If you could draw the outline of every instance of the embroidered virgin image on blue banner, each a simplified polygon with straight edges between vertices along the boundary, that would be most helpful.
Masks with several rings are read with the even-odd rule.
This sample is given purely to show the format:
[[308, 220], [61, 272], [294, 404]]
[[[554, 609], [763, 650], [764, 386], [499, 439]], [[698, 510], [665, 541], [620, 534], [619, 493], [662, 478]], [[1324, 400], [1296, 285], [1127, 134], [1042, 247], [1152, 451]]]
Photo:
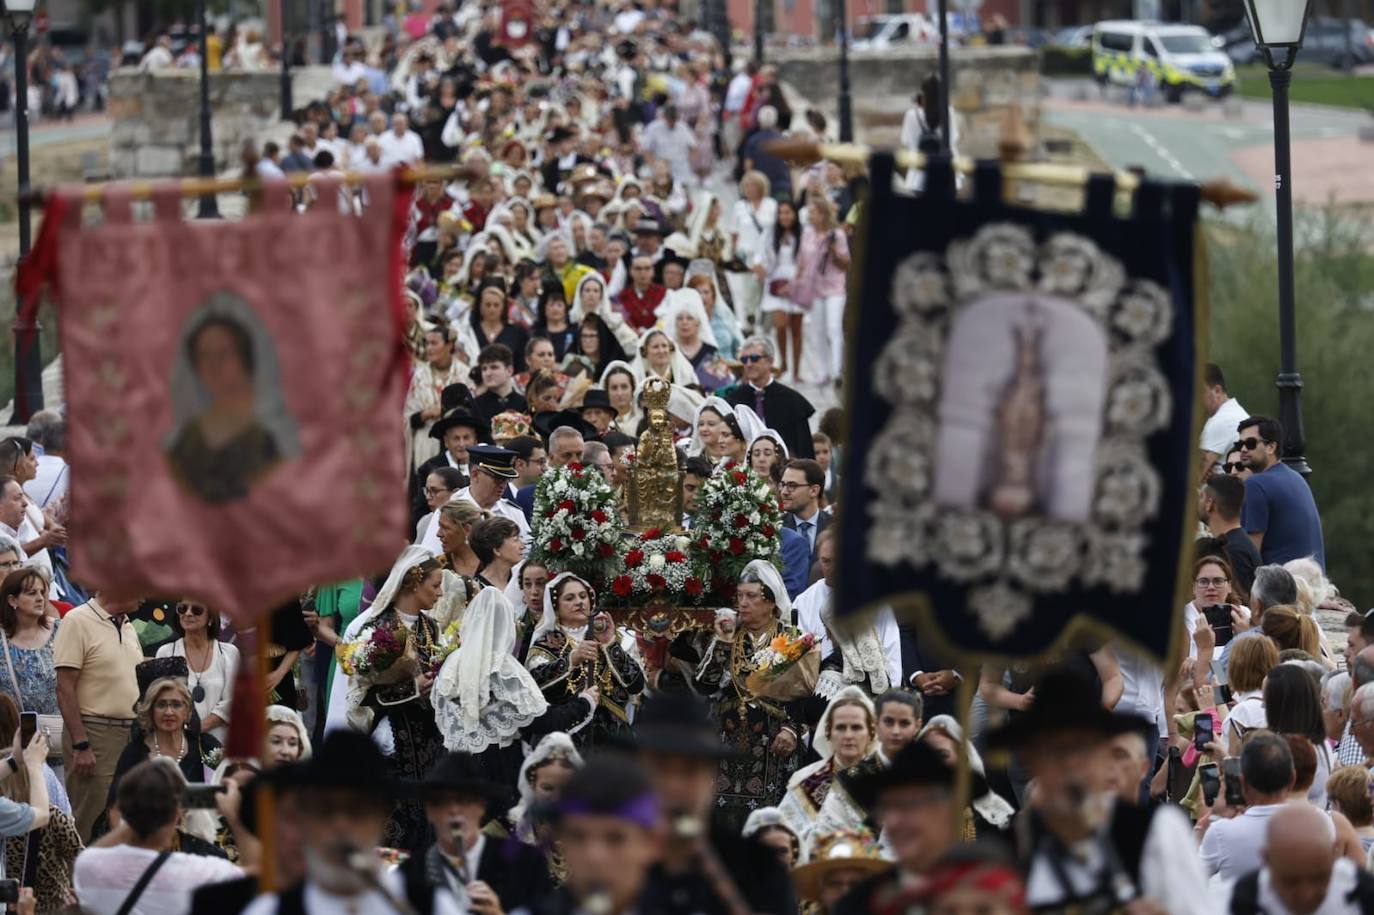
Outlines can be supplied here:
[[1097, 185], [1083, 214], [1051, 213], [1006, 206], [995, 190], [971, 201], [894, 195], [889, 189], [890, 159], [874, 162], [870, 225], [862, 278], [860, 307], [851, 310], [848, 332], [849, 456], [843, 486], [839, 570], [844, 612], [890, 604], [957, 655], [1012, 658], [1041, 655], [1073, 627], [1112, 629], [1158, 657], [1167, 653], [1179, 606], [1180, 563], [1191, 538], [1196, 349], [1193, 257], [1198, 188], [1146, 184], [1137, 191], [1130, 219], [1111, 214], [1112, 188]]

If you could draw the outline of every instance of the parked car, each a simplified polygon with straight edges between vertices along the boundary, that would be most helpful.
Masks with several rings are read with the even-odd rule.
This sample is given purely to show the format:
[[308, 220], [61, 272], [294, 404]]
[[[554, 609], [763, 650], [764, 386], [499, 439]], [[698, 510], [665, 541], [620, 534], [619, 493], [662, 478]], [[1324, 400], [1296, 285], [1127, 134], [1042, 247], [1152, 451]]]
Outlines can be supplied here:
[[1052, 35], [1048, 43], [1049, 46], [1065, 48], [1086, 48], [1091, 45], [1093, 26], [1089, 25], [1073, 26], [1060, 29]]
[[[1297, 61], [1342, 68], [1347, 65], [1356, 66], [1374, 62], [1374, 33], [1363, 20], [1349, 19], [1349, 49], [1345, 39], [1345, 20], [1333, 17], [1314, 17], [1307, 22], [1303, 44], [1297, 55]], [[1263, 55], [1254, 44], [1253, 35], [1247, 22], [1241, 24], [1213, 38], [1213, 43], [1223, 48], [1236, 65], [1263, 63]]]
[[906, 13], [874, 16], [861, 18], [856, 25], [853, 34], [852, 47], [856, 50], [877, 50], [903, 44], [938, 41], [938, 32], [930, 20], [920, 13]]

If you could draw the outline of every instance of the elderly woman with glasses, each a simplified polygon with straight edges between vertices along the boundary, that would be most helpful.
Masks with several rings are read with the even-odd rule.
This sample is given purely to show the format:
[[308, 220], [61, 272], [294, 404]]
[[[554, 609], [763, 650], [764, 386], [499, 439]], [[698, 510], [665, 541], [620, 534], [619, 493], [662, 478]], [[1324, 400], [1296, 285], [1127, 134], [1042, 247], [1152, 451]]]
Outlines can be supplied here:
[[221, 642], [219, 638], [221, 625], [219, 616], [204, 605], [190, 600], [176, 603], [173, 626], [181, 637], [157, 649], [156, 657], [186, 657], [189, 672], [188, 685], [203, 732], [222, 742], [227, 734], [235, 673], [240, 661], [238, 649], [232, 644]]

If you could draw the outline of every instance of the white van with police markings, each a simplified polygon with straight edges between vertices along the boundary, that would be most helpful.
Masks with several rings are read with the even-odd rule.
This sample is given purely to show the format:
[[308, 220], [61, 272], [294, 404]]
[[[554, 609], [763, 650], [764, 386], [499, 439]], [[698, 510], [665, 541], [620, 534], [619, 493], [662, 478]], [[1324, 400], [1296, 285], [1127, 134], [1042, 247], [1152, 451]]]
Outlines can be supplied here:
[[1094, 77], [1100, 84], [1140, 86], [1144, 73], [1148, 73], [1157, 87], [1173, 102], [1179, 101], [1185, 91], [1200, 91], [1214, 97], [1223, 97], [1233, 90], [1235, 79], [1234, 68], [1228, 55], [1214, 47], [1207, 32], [1199, 26], [1121, 20], [1099, 22], [1093, 28], [1092, 47]]

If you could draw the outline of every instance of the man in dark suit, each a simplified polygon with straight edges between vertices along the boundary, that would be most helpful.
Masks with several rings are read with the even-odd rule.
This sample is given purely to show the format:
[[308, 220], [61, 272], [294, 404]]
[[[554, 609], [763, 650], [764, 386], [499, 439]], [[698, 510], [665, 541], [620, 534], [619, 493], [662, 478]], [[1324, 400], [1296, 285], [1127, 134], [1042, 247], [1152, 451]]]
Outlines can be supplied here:
[[486, 781], [477, 759], [469, 754], [449, 753], [442, 756], [420, 785], [427, 818], [438, 839], [428, 848], [411, 856], [399, 867], [410, 899], [425, 899], [436, 890], [448, 890], [466, 911], [488, 911], [496, 900], [506, 913], [528, 905], [554, 888], [544, 856], [537, 850], [514, 839], [500, 839], [482, 834], [483, 821], [491, 804], [508, 799], [509, 788]]
[[780, 487], [782, 506], [786, 511], [784, 518], [784, 528], [796, 531], [806, 539], [814, 562], [820, 535], [829, 525], [832, 517], [820, 508], [820, 496], [824, 483], [824, 472], [817, 461], [807, 458], [794, 458], [788, 462], [783, 472]]
[[809, 420], [816, 408], [797, 391], [774, 380], [773, 365], [776, 350], [772, 341], [764, 336], [753, 336], [744, 343], [739, 356], [743, 369], [744, 384], [738, 386], [725, 398], [732, 406], [741, 405], [750, 407], [760, 416], [765, 426], [776, 431], [782, 438], [792, 458], [814, 458], [814, 450]]

